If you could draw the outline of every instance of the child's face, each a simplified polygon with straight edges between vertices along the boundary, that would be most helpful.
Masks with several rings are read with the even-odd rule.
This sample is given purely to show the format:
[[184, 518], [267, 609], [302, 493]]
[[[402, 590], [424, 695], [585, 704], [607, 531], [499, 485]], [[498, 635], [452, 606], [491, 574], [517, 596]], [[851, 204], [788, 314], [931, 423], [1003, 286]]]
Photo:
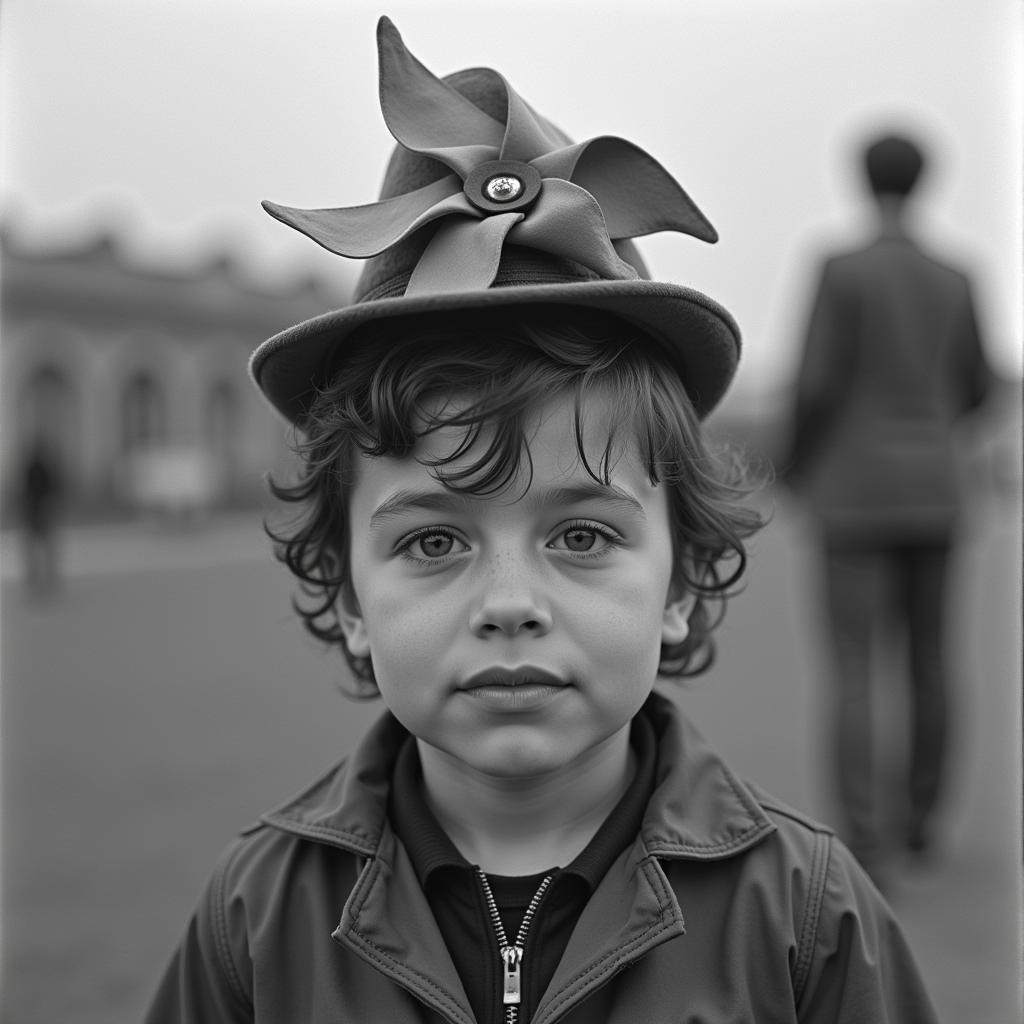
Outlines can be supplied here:
[[[421, 440], [413, 458], [364, 457], [350, 498], [351, 570], [355, 603], [341, 615], [351, 651], [371, 658], [383, 700], [395, 715], [419, 739], [485, 774], [509, 777], [533, 776], [564, 769], [625, 726], [647, 698], [657, 675], [661, 644], [685, 640], [692, 597], [669, 600], [673, 561], [666, 491], [652, 484], [632, 446], [613, 462], [610, 488], [596, 483], [580, 462], [574, 444], [572, 398], [556, 398], [538, 410], [527, 434], [534, 475], [524, 495], [522, 478], [498, 497], [482, 498], [448, 492], [419, 460], [450, 454], [464, 436], [461, 428], [446, 428]], [[599, 399], [590, 400], [583, 440], [592, 466], [597, 464], [608, 433]], [[449, 472], [475, 460], [476, 450], [448, 467]]]

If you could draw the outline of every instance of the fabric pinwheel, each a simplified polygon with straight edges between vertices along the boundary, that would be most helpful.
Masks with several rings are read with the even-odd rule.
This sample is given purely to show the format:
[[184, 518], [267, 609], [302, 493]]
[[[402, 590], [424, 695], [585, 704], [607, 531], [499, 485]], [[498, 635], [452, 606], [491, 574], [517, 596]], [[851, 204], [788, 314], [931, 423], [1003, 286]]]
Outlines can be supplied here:
[[581, 264], [603, 280], [636, 280], [638, 270], [616, 250], [620, 241], [665, 230], [678, 231], [712, 242], [718, 239], [715, 230], [673, 177], [647, 152], [621, 138], [602, 136], [576, 144], [529, 106], [496, 70], [477, 69], [489, 79], [487, 86], [504, 100], [504, 124], [490, 115], [447, 82], [437, 78], [407, 50], [395, 26], [385, 16], [378, 25], [381, 109], [389, 130], [404, 149], [435, 161], [441, 176], [420, 187], [359, 207], [303, 210], [266, 202], [263, 207], [274, 217], [304, 233], [331, 252], [363, 260], [382, 253], [426, 228], [431, 233], [404, 293], [407, 297], [488, 288], [494, 281], [505, 244], [537, 250]]

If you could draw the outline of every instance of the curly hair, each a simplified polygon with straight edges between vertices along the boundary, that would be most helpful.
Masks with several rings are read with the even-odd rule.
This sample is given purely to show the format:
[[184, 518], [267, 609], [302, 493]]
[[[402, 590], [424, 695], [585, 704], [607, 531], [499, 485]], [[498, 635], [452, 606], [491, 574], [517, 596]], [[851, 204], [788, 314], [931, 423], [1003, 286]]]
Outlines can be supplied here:
[[[329, 383], [317, 392], [300, 424], [295, 446], [301, 469], [294, 484], [269, 483], [274, 496], [297, 507], [297, 515], [283, 526], [265, 525], [278, 557], [299, 580], [299, 593], [292, 601], [309, 632], [324, 643], [341, 646], [356, 681], [349, 696], [378, 696], [370, 659], [354, 656], [347, 646], [338, 615], [338, 603], [350, 595], [348, 495], [356, 482], [359, 457], [412, 457], [420, 437], [448, 425], [465, 430], [463, 441], [453, 453], [427, 465], [447, 489], [479, 496], [496, 495], [532, 468], [526, 431], [531, 411], [554, 395], [572, 395], [575, 411], [575, 446], [584, 469], [599, 483], [609, 484], [614, 455], [624, 443], [635, 445], [652, 483], [667, 487], [674, 554], [673, 587], [691, 592], [696, 598], [685, 642], [662, 646], [659, 673], [671, 676], [693, 676], [709, 668], [715, 656], [713, 633], [746, 568], [745, 540], [764, 524], [759, 512], [743, 502], [754, 486], [742, 461], [731, 450], [714, 451], [705, 438], [679, 374], [659, 346], [617, 317], [580, 308], [535, 306], [518, 309], [516, 315], [473, 312], [393, 320], [361, 328], [323, 376]], [[597, 461], [583, 449], [584, 399], [594, 396], [611, 405], [609, 435]], [[456, 470], [444, 467], [479, 450], [478, 456]], [[447, 394], [466, 397], [457, 404], [436, 401]], [[487, 443], [478, 443], [487, 427]]]

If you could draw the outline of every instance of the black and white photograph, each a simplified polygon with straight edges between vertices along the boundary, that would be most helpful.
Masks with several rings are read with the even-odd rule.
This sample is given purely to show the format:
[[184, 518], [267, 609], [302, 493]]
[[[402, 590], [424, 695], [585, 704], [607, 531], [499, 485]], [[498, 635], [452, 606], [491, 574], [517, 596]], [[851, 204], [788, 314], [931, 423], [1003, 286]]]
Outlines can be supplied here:
[[491, 6], [458, 0], [5, 0], [0, 9], [0, 1023], [9, 1024], [308, 1022], [479, 1024], [1004, 1024], [1024, 1018], [1022, 783], [1022, 502], [1024, 13], [1016, 0], [528, 0]]

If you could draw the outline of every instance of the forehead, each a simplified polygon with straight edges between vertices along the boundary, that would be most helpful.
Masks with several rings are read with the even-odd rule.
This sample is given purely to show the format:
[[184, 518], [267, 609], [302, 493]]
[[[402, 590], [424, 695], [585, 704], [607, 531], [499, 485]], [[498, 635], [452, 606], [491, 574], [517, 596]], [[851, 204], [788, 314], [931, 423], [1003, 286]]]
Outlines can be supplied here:
[[[624, 492], [646, 504], [664, 502], [660, 488], [650, 482], [648, 468], [640, 454], [631, 423], [620, 423], [620, 411], [609, 397], [598, 392], [581, 398], [578, 423], [575, 396], [562, 393], [532, 407], [526, 415], [522, 431], [524, 452], [517, 473], [500, 492], [476, 500], [506, 505], [547, 492], [562, 494], [577, 493]], [[371, 499], [426, 486], [443, 493], [446, 489], [439, 478], [478, 466], [495, 435], [495, 427], [485, 422], [469, 444], [468, 427], [448, 424], [421, 435], [412, 454], [405, 456], [364, 457], [360, 461], [353, 498]], [[427, 408], [427, 415], [440, 414], [447, 418], [469, 402], [457, 396], [438, 400]], [[594, 473], [603, 476], [607, 471], [608, 486], [594, 479]], [[581, 459], [580, 446], [587, 458]]]

